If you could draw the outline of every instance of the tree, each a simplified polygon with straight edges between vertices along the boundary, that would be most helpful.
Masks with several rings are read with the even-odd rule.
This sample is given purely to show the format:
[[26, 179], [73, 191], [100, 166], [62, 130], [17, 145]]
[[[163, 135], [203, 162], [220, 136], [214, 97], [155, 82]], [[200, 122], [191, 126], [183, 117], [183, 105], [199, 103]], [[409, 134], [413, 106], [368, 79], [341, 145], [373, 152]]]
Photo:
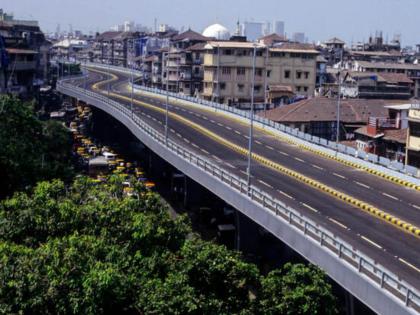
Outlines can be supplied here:
[[280, 270], [276, 270], [269, 273], [266, 277], [261, 280], [262, 287], [258, 303], [258, 309], [260, 314], [267, 314], [271, 315], [278, 314], [302, 315], [319, 314], [331, 315], [337, 313], [336, 302], [334, 297], [331, 292], [331, 286], [328, 282], [323, 272], [318, 268], [301, 264], [292, 264], [288, 263]]
[[60, 178], [67, 180], [71, 178], [72, 174], [72, 169], [70, 161], [71, 147], [71, 134], [62, 126], [56, 122], [42, 122], [35, 116], [32, 105], [24, 103], [14, 97], [2, 95], [0, 97], [0, 198], [11, 194], [16, 190], [21, 190], [33, 185], [38, 181], [47, 179]]
[[147, 191], [141, 183], [132, 182], [135, 194], [133, 198], [123, 195], [122, 177], [114, 176], [105, 184], [98, 184], [86, 177], [79, 177], [69, 186], [58, 180], [38, 183], [30, 193], [21, 192], [8, 199], [0, 201], [0, 314], [192, 314], [334, 314], [335, 308], [330, 286], [319, 269], [302, 265], [286, 265], [282, 270], [273, 272], [266, 277], [261, 277], [256, 266], [243, 261], [239, 253], [231, 251], [222, 246], [200, 240], [197, 236], [192, 234], [189, 223], [184, 215], [174, 220], [170, 217], [167, 207], [156, 194]]

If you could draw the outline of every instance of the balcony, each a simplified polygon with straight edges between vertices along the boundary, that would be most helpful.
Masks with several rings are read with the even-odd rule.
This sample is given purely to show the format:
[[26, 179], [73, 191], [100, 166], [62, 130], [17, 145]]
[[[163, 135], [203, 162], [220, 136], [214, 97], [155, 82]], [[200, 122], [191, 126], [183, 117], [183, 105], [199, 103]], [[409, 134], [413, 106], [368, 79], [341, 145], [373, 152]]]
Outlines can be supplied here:
[[185, 72], [181, 72], [180, 75], [180, 79], [183, 80], [191, 80], [191, 73]]

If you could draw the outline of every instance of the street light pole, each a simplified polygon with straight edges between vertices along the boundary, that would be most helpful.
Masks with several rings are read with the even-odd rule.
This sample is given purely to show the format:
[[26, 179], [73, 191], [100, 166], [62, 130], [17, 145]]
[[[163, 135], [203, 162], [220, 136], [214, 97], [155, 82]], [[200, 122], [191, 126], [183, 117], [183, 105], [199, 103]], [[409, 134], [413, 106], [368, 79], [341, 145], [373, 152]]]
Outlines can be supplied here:
[[169, 80], [168, 61], [168, 55], [167, 56], [166, 54], [165, 62], [166, 68], [166, 95], [165, 114], [165, 144], [168, 145], [168, 123], [169, 105]]
[[257, 47], [254, 43], [253, 56], [252, 76], [251, 93], [251, 99], [250, 120], [249, 135], [248, 152], [248, 156], [247, 177], [247, 185], [248, 193], [250, 193], [251, 175], [251, 170], [252, 150], [253, 136], [254, 104], [254, 94], [255, 84], [256, 52]]
[[343, 50], [341, 50], [341, 55], [339, 71], [338, 76], [338, 90], [337, 109], [337, 117], [336, 136], [337, 152], [338, 150], [338, 145], [340, 138], [340, 119], [341, 99], [341, 78], [342, 66], [343, 54]]
[[110, 94], [110, 60], [108, 57], [108, 62], [107, 73], [108, 77], [107, 90], [108, 98]]
[[264, 117], [266, 117], [266, 112], [268, 100], [268, 94], [267, 90], [268, 82], [268, 70], [267, 68], [269, 49], [267, 45], [266, 50], [265, 61], [264, 66], [265, 64], [265, 68], [264, 75], [265, 73], [264, 82]]
[[[132, 56], [131, 61], [131, 66], [130, 64], [131, 72], [131, 104], [131, 109], [132, 119], [134, 116], [133, 107], [134, 89], [134, 67], [133, 62], [134, 58]], [[132, 47], [133, 49], [133, 53], [135, 50], [134, 43], [135, 43], [133, 38], [132, 41], [133, 44]]]

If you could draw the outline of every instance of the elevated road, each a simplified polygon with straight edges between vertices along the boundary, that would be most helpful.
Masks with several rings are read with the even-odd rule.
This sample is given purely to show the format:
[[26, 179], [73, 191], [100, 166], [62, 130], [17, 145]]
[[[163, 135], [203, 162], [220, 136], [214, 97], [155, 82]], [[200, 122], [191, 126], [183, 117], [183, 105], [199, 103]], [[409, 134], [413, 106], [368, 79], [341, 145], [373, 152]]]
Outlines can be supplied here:
[[[420, 239], [416, 234], [365, 209], [358, 204], [350, 202], [347, 197], [370, 206], [410, 225], [415, 228], [420, 226], [420, 192], [414, 189], [399, 185], [358, 169], [312, 153], [287, 142], [270, 132], [256, 128], [254, 132], [252, 175], [252, 184], [269, 193], [342, 238], [354, 247], [362, 251], [416, 288], [420, 289]], [[174, 141], [226, 168], [240, 177], [246, 178], [247, 158], [245, 152], [248, 146], [248, 123], [214, 111], [188, 105], [171, 98], [169, 109], [169, 137]], [[111, 72], [109, 77], [105, 72], [91, 69], [88, 80], [73, 80], [72, 84], [98, 92], [115, 100], [131, 109], [131, 89], [128, 84], [129, 76], [116, 72]], [[165, 113], [165, 99], [149, 94], [135, 92], [132, 110], [156, 129], [164, 132]], [[334, 193], [321, 189], [321, 185], [333, 189], [346, 197], [341, 198]], [[310, 182], [303, 180], [301, 176], [312, 179]]]

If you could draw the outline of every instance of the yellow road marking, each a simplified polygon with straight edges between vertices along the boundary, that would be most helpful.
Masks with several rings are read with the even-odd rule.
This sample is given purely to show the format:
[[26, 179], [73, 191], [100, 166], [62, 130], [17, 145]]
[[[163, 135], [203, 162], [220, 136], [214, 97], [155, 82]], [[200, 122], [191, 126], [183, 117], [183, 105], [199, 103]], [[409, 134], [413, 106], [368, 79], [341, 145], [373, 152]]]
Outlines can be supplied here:
[[[418, 237], [420, 237], [420, 228], [413, 225], [387, 213], [371, 205], [346, 194], [304, 175], [294, 171], [280, 164], [266, 158], [253, 152], [252, 158], [260, 163], [288, 176], [315, 188], [364, 211], [402, 230]], [[171, 112], [168, 114], [173, 118], [199, 131], [203, 134], [225, 146], [243, 155], [248, 155], [248, 150], [236, 144], [235, 144], [207, 129], [175, 113]], [[138, 100], [134, 100], [135, 103], [159, 112], [165, 112], [165, 109], [159, 107], [154, 105], [148, 104]], [[113, 93], [109, 93], [113, 96], [117, 98], [130, 101], [131, 99], [125, 96]]]

